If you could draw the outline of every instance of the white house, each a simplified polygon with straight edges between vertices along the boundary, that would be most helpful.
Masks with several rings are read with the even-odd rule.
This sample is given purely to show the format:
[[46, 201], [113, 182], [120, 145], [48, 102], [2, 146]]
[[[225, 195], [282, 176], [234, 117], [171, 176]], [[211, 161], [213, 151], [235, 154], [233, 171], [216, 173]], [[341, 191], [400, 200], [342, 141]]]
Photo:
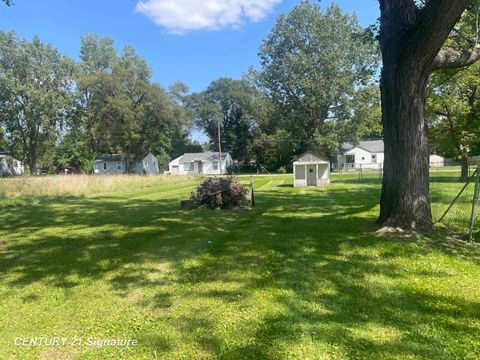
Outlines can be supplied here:
[[0, 176], [19, 176], [24, 174], [24, 166], [22, 162], [14, 158], [6, 151], [0, 149]]
[[323, 154], [318, 154], [309, 151], [297, 158], [293, 163], [293, 168], [294, 186], [297, 187], [312, 186], [321, 187], [330, 185], [330, 161]]
[[218, 175], [227, 173], [227, 168], [234, 163], [231, 156], [228, 152], [221, 152], [221, 169], [220, 166], [220, 157], [218, 152], [204, 152], [202, 153], [187, 153], [173, 160], [169, 164], [169, 169], [168, 173], [172, 175]]
[[[93, 164], [93, 169], [95, 174], [124, 174], [126, 171], [126, 167], [124, 158], [122, 154], [104, 154], [95, 160]], [[133, 173], [150, 175], [159, 173], [159, 166], [157, 158], [153, 154], [149, 153], [142, 161], [139, 161], [134, 164], [132, 169]]]
[[441, 156], [433, 154], [431, 155], [430, 156], [430, 161], [429, 159], [430, 165], [430, 166], [435, 167], [440, 167], [444, 166], [445, 162], [445, 159]]
[[[337, 166], [341, 169], [380, 169], [383, 167], [384, 159], [384, 144], [383, 140], [370, 140], [366, 141], [361, 141], [355, 146], [349, 143], [343, 143], [341, 146], [341, 152], [338, 156], [338, 162]], [[438, 155], [430, 155], [429, 161], [431, 166], [444, 166], [444, 158]]]
[[356, 146], [349, 143], [343, 143], [341, 146], [341, 151], [337, 158], [339, 168], [346, 169], [357, 169], [361, 168], [366, 169], [378, 169], [382, 167], [384, 160], [384, 144], [383, 140], [370, 140], [366, 141], [360, 141]]

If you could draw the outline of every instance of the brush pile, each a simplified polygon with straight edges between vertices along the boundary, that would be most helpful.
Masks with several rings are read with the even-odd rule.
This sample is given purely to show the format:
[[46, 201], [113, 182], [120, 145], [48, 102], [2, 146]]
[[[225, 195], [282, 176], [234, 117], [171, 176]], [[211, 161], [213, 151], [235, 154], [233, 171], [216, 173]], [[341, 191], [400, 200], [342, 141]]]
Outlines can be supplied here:
[[192, 193], [191, 199], [194, 207], [198, 207], [212, 209], [228, 209], [237, 208], [243, 206], [246, 200], [246, 194], [248, 191], [246, 187], [238, 182], [234, 177], [224, 177], [220, 178], [216, 177], [207, 178], [207, 179], [197, 187], [196, 193]]

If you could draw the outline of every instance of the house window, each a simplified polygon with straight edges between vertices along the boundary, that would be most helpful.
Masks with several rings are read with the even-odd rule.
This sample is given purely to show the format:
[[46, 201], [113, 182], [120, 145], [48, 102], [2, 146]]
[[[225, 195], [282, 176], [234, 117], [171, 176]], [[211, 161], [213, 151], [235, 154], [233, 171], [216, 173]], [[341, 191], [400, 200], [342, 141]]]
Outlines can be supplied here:
[[118, 163], [117, 166], [117, 170], [122, 170], [122, 167], [121, 163]]
[[355, 155], [346, 155], [346, 163], [355, 163]]
[[374, 154], [372, 156], [372, 163], [377, 163], [377, 156], [378, 155]]
[[107, 163], [103, 163], [103, 169], [106, 170], [107, 170]]
[[212, 170], [218, 170], [218, 161], [212, 161]]
[[194, 165], [193, 163], [189, 163], [187, 162], [183, 164], [184, 171], [193, 171], [194, 169]]

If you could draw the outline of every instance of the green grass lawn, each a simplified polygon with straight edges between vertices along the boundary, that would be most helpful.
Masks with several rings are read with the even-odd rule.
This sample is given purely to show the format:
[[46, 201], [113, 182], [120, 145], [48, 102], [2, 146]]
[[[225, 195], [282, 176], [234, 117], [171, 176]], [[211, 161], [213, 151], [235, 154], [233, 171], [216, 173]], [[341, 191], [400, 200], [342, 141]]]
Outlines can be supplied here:
[[[234, 359], [366, 359], [387, 358], [476, 359], [480, 357], [480, 247], [444, 238], [440, 232], [431, 239], [401, 239], [374, 235], [380, 189], [379, 183], [337, 184], [321, 189], [292, 188], [291, 176], [255, 177], [257, 209], [241, 211], [179, 211], [179, 201], [188, 197], [198, 180], [190, 179], [177, 183], [156, 181], [149, 187], [127, 191], [92, 195], [9, 198], [0, 201], [0, 350], [0, 359], [68, 359], [145, 358], [190, 359], [211, 358]], [[54, 337], [139, 340], [135, 347], [21, 347], [13, 345], [16, 337]]]

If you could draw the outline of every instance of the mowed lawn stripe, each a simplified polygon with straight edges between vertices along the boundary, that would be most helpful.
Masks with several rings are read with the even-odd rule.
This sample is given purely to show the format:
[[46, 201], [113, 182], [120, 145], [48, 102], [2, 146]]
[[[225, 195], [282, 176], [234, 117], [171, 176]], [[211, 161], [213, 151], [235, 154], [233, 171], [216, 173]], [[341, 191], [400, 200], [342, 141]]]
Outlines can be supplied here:
[[[442, 233], [432, 239], [383, 237], [374, 234], [380, 188], [378, 184], [335, 184], [327, 188], [293, 188], [290, 176], [254, 177], [257, 208], [250, 210], [208, 210], [180, 211], [179, 201], [188, 198], [201, 179], [186, 179], [180, 184], [166, 184], [86, 197], [48, 197], [0, 201], [0, 235], [5, 244], [0, 253], [0, 312], [0, 358], [77, 358], [88, 359], [119, 358], [129, 359], [246, 358], [272, 359], [285, 358], [474, 358], [479, 356], [480, 305], [479, 301], [480, 253], [477, 247], [450, 240]], [[137, 338], [140, 346], [127, 348], [21, 348], [13, 345], [15, 336], [48, 336], [52, 335], [89, 338]]]

